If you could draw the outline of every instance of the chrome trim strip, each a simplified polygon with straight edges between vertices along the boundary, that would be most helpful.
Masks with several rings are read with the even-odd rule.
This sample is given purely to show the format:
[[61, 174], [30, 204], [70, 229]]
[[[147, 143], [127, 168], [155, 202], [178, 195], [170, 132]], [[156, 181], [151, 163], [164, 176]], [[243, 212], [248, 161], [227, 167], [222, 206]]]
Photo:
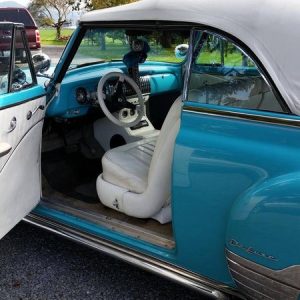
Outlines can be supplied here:
[[185, 105], [183, 108], [183, 112], [188, 112], [197, 113], [205, 115], [222, 117], [225, 118], [229, 118], [242, 120], [253, 121], [257, 122], [270, 124], [275, 125], [280, 125], [294, 127], [300, 127], [300, 120], [293, 120], [285, 118], [278, 118], [269, 116], [265, 116], [250, 114], [242, 112], [223, 111], [215, 109], [209, 108], [189, 106]]
[[273, 270], [255, 263], [242, 257], [237, 255], [230, 251], [226, 250], [227, 261], [231, 274], [240, 290], [247, 294], [250, 298], [257, 299], [291, 299], [296, 300], [300, 295], [300, 267], [299, 265], [280, 270]]
[[185, 66], [184, 79], [183, 87], [182, 100], [183, 102], [187, 101], [188, 97], [188, 88], [190, 80], [190, 77], [192, 62], [194, 39], [194, 28], [190, 31], [189, 44], [190, 45], [188, 49], [187, 59], [183, 66], [182, 73], [184, 69]]
[[214, 299], [229, 299], [229, 294], [244, 298], [237, 291], [227, 286], [210, 280], [183, 269], [177, 267], [173, 265], [157, 259], [148, 255], [142, 254], [132, 249], [121, 246], [104, 239], [70, 227], [64, 224], [45, 218], [33, 213], [31, 213], [23, 219], [26, 222], [47, 230], [54, 233], [71, 240], [105, 253], [132, 264], [182, 284], [194, 289], [206, 296], [208, 296]]

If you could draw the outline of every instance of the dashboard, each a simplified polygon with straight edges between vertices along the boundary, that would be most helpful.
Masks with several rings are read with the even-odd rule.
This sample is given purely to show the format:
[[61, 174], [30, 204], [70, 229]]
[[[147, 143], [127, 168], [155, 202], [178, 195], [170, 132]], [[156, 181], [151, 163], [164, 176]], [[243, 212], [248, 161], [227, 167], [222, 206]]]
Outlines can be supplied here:
[[[109, 62], [98, 65], [86, 66], [81, 68], [69, 70], [61, 84], [59, 92], [48, 108], [46, 115], [50, 117], [72, 118], [86, 115], [92, 110], [99, 107], [97, 96], [97, 86], [100, 79], [109, 72], [119, 72], [126, 73], [126, 68], [122, 62]], [[146, 62], [146, 64], [140, 65], [141, 87], [146, 102], [149, 97], [175, 91], [179, 91], [182, 87], [182, 65], [169, 63]], [[124, 90], [125, 95], [130, 95], [131, 90]], [[107, 86], [108, 92], [111, 87]]]

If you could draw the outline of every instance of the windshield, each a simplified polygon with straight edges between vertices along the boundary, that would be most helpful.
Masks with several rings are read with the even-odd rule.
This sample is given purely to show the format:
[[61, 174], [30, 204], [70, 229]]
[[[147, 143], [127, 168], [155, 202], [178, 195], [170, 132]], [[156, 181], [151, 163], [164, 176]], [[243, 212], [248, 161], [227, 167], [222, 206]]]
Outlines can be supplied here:
[[147, 61], [175, 63], [180, 63], [184, 60], [184, 56], [181, 57], [175, 56], [175, 48], [179, 45], [188, 43], [189, 35], [189, 31], [167, 30], [128, 30], [120, 28], [108, 29], [93, 28], [87, 30], [82, 40], [77, 52], [72, 61], [70, 68], [74, 68], [90, 64], [117, 61], [122, 61], [124, 56], [132, 50], [132, 45], [136, 40], [145, 42], [149, 47], [147, 54]]

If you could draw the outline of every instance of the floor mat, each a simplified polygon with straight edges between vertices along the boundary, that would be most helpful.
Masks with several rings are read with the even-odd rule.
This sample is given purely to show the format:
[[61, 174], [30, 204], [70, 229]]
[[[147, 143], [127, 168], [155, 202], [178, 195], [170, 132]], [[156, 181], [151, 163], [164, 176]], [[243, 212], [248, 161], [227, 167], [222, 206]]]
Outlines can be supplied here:
[[100, 159], [87, 159], [78, 151], [70, 153], [66, 153], [64, 149], [60, 149], [49, 152], [42, 153], [42, 172], [45, 177], [52, 188], [62, 193], [87, 202], [99, 202], [96, 190], [96, 180], [98, 176], [102, 171], [101, 163]]

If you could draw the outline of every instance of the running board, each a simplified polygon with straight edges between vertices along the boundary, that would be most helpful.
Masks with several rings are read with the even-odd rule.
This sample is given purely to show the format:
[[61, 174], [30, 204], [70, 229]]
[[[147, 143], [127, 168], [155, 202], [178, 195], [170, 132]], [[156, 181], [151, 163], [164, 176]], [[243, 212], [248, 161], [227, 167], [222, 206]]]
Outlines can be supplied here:
[[157, 233], [140, 227], [114, 218], [106, 215], [102, 215], [93, 211], [76, 208], [69, 205], [59, 203], [59, 201], [52, 202], [52, 201], [44, 197], [41, 204], [46, 207], [66, 213], [77, 217], [93, 223], [104, 227], [110, 230], [127, 235], [136, 239], [148, 242], [157, 246], [162, 247], [169, 249], [175, 249], [175, 242], [172, 238], [168, 238]]
[[230, 299], [231, 296], [235, 296], [243, 298], [237, 291], [227, 286], [210, 280], [204, 277], [199, 276], [194, 273], [188, 271], [177, 267], [173, 265], [155, 258], [148, 255], [142, 254], [132, 249], [121, 246], [107, 240], [70, 227], [64, 224], [40, 216], [34, 213], [31, 213], [23, 219], [26, 222], [54, 233], [65, 238], [84, 245], [122, 260], [161, 276], [182, 284], [196, 290], [202, 294], [213, 299]]

